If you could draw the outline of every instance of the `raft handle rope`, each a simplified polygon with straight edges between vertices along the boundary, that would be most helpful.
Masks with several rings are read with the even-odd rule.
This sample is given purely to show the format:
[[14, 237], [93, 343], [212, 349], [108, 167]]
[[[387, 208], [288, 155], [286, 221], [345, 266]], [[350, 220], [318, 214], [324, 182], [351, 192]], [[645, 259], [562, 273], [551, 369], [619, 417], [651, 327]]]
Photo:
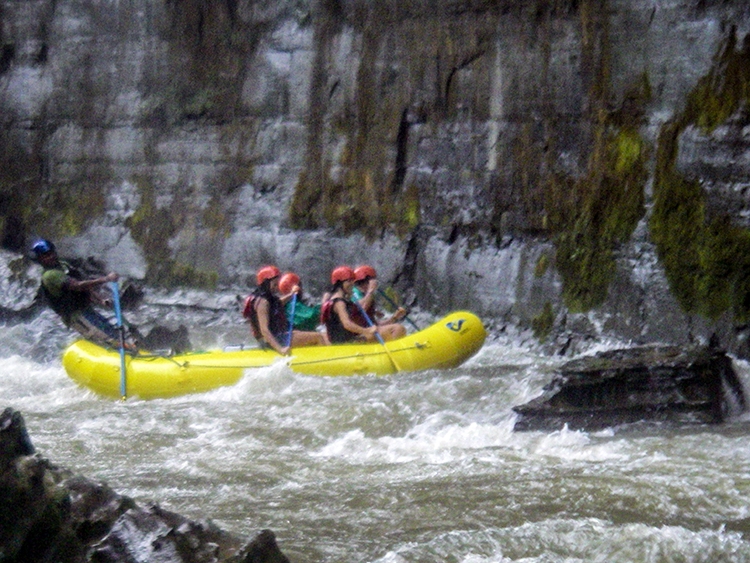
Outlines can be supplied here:
[[[223, 364], [219, 365], [205, 364], [193, 361], [193, 365], [197, 367], [209, 369], [258, 369], [268, 367], [269, 364], [265, 364], [256, 366]], [[168, 357], [157, 355], [141, 355], [137, 357], [146, 361], [159, 359], [163, 359], [171, 361], [180, 367], [185, 368], [191, 364], [187, 359], [182, 363]], [[369, 353], [357, 352], [347, 356], [341, 356], [336, 360], [347, 360], [380, 355], [382, 351], [374, 351]], [[430, 347], [429, 341], [424, 343], [416, 343], [412, 346], [398, 348], [394, 351], [398, 352], [412, 350], [420, 350]], [[320, 363], [331, 362], [329, 357], [324, 359], [303, 361], [291, 360], [291, 364], [299, 366], [304, 365], [310, 365]], [[195, 353], [188, 353], [185, 355], [201, 355], [200, 351]], [[256, 350], [250, 348], [247, 350]]]

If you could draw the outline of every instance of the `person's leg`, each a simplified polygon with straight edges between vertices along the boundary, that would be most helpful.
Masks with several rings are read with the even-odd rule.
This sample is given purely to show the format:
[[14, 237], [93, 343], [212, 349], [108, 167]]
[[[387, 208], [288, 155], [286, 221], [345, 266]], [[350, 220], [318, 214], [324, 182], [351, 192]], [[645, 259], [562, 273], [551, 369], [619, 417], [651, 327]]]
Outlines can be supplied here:
[[294, 330], [292, 333], [292, 339], [291, 344], [292, 348], [297, 347], [320, 345], [325, 345], [326, 343], [324, 335], [316, 331], [302, 331]]
[[70, 327], [80, 333], [85, 339], [112, 347], [119, 348], [119, 335], [117, 329], [109, 323], [109, 321], [93, 309], [88, 308], [82, 311], [77, 312], [72, 315], [70, 321]]
[[395, 340], [404, 337], [406, 334], [406, 328], [402, 325], [398, 323], [384, 325], [379, 327], [379, 331], [385, 341]]

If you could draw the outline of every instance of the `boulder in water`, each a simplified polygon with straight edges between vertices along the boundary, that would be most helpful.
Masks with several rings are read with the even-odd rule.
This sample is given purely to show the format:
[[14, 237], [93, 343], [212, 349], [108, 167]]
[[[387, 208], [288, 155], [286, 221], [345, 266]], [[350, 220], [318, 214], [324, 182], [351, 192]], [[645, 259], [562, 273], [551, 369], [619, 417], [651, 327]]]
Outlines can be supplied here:
[[55, 562], [60, 563], [130, 563], [138, 561], [155, 561], [165, 563], [290, 563], [277, 546], [274, 534], [269, 530], [262, 530], [249, 542], [223, 531], [210, 522], [193, 521], [154, 505], [144, 508], [140, 507], [130, 498], [118, 494], [105, 484], [95, 482], [55, 466], [34, 452], [22, 416], [9, 407], [0, 416], [0, 561], [19, 563]]
[[572, 429], [597, 430], [608, 427], [643, 421], [685, 424], [724, 422], [731, 413], [739, 413], [745, 409], [745, 399], [742, 386], [726, 353], [712, 346], [703, 346], [690, 349], [675, 347], [648, 347], [614, 350], [569, 362], [562, 366], [540, 396], [525, 404], [512, 408], [518, 415], [514, 430], [557, 430], [567, 425]]

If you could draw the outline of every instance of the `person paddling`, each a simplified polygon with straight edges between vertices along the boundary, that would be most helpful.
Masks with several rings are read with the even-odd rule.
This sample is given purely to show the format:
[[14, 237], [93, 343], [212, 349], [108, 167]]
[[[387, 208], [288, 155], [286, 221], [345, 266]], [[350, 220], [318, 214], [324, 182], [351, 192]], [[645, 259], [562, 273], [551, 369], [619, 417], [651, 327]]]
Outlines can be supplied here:
[[400, 338], [406, 335], [406, 328], [397, 322], [405, 317], [408, 311], [400, 306], [390, 317], [386, 318], [384, 313], [377, 307], [375, 295], [378, 288], [377, 271], [370, 265], [361, 265], [354, 269], [355, 283], [352, 292], [353, 300], [359, 303], [369, 318], [380, 327], [380, 331], [386, 341]]
[[306, 298], [300, 278], [295, 272], [286, 272], [281, 277], [279, 283], [279, 290], [283, 299], [294, 294], [297, 296], [296, 301], [289, 299], [286, 303], [287, 318], [293, 317], [292, 322], [295, 329], [306, 331], [315, 331], [319, 324], [320, 312], [322, 304], [310, 305]]
[[268, 346], [282, 355], [288, 355], [292, 347], [325, 344], [324, 336], [316, 332], [294, 330], [289, 334], [290, 326], [285, 309], [285, 302], [292, 298], [295, 292], [291, 292], [282, 299], [279, 295], [279, 280], [281, 273], [277, 266], [269, 265], [259, 269], [256, 275], [257, 287], [250, 296], [246, 299], [243, 314], [250, 322], [253, 335], [262, 346]]
[[[51, 308], [61, 319], [67, 327], [76, 331], [85, 338], [96, 343], [114, 348], [120, 348], [120, 334], [117, 327], [113, 325], [111, 321], [96, 310], [95, 305], [112, 307], [111, 300], [101, 297], [97, 291], [104, 284], [117, 281], [119, 277], [117, 273], [111, 272], [104, 276], [86, 280], [81, 273], [68, 263], [60, 259], [53, 243], [45, 239], [39, 239], [32, 246], [31, 251], [35, 259], [44, 269], [41, 280], [41, 290]], [[132, 351], [136, 350], [135, 342], [130, 336], [124, 343], [124, 347]]]
[[[281, 277], [279, 283], [279, 289], [282, 300], [286, 300], [286, 310], [287, 318], [291, 320], [294, 330], [304, 332], [314, 332], [320, 334], [324, 344], [329, 344], [325, 332], [318, 332], [322, 303], [311, 305], [305, 295], [300, 277], [295, 272], [286, 272]], [[296, 295], [296, 299], [290, 299], [291, 295]], [[323, 298], [327, 300], [327, 293]]]
[[355, 276], [353, 270], [347, 266], [339, 266], [331, 272], [331, 282], [330, 297], [323, 305], [321, 312], [321, 321], [326, 327], [328, 338], [331, 343], [342, 343], [362, 340], [370, 342], [375, 341], [378, 326], [369, 326], [360, 309], [351, 299]]

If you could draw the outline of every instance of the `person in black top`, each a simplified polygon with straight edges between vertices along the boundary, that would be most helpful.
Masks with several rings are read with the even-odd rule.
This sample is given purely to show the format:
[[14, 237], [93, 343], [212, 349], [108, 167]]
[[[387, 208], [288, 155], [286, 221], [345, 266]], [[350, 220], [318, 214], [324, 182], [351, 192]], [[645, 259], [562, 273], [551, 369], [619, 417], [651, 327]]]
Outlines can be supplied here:
[[377, 274], [375, 269], [368, 265], [361, 265], [354, 269], [355, 282], [352, 292], [352, 299], [359, 304], [373, 323], [378, 325], [380, 333], [384, 340], [393, 340], [406, 336], [406, 328], [398, 322], [406, 315], [406, 309], [400, 307], [388, 318], [376, 307], [375, 294], [378, 288]]
[[324, 335], [315, 331], [306, 331], [292, 330], [286, 314], [285, 304], [295, 293], [291, 293], [280, 299], [279, 294], [279, 279], [281, 272], [276, 266], [270, 265], [259, 269], [256, 275], [258, 285], [245, 302], [243, 314], [250, 322], [253, 335], [263, 346], [268, 346], [282, 355], [288, 355], [292, 347], [325, 344]]
[[346, 266], [340, 266], [333, 270], [331, 277], [332, 284], [330, 298], [324, 303], [321, 314], [321, 320], [326, 327], [328, 338], [331, 343], [341, 343], [355, 341], [366, 341], [370, 342], [375, 340], [378, 329], [377, 325], [369, 326], [360, 307], [351, 300], [355, 276], [353, 270]]

